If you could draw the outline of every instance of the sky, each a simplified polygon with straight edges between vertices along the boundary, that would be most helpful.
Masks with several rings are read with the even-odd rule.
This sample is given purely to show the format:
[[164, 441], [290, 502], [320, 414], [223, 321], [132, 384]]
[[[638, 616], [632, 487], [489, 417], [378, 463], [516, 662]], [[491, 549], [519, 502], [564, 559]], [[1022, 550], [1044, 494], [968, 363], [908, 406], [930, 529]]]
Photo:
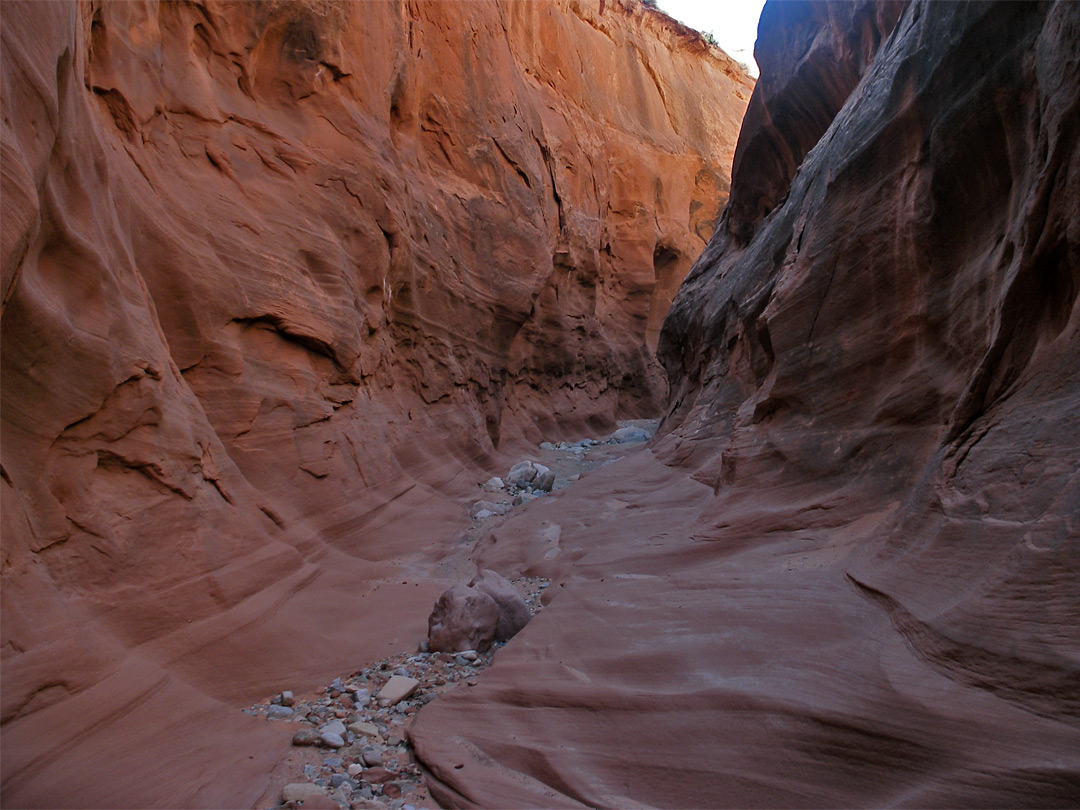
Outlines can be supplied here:
[[758, 70], [753, 58], [753, 50], [759, 16], [765, 0], [658, 0], [657, 5], [670, 16], [697, 30], [705, 32], [711, 31], [720, 47], [736, 60], [745, 63], [750, 69], [751, 75], [758, 76]]

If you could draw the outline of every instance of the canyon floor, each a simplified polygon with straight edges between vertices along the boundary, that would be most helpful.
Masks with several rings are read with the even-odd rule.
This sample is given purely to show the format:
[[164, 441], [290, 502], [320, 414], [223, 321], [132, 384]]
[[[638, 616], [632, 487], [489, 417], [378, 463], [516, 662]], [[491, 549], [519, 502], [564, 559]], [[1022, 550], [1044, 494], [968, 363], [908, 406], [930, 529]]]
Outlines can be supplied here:
[[[490, 651], [464, 654], [429, 653], [423, 636], [380, 660], [358, 662], [357, 668], [340, 674], [324, 688], [300, 695], [288, 690], [285, 707], [279, 693], [241, 710], [293, 734], [293, 742], [274, 767], [257, 807], [319, 806], [311, 797], [320, 795], [341, 808], [388, 807], [394, 810], [437, 806], [425, 784], [423, 767], [412, 750], [407, 731], [421, 708], [460, 689], [477, 687], [486, 670], [495, 665], [506, 645], [518, 641], [498, 642]], [[537, 500], [515, 503], [512, 493], [477, 483], [475, 500], [493, 502], [507, 510], [504, 514], [479, 514], [464, 528], [450, 533], [442, 547], [445, 553], [426, 574], [433, 582], [467, 582], [476, 571], [484, 549], [496, 545], [500, 532], [513, 530], [541, 500], [555, 504], [574, 496], [574, 487], [597, 471], [646, 450], [646, 439], [656, 431], [658, 420], [620, 420], [618, 429], [635, 433], [623, 442], [607, 437], [545, 444], [521, 456], [550, 468], [556, 475], [551, 493], [532, 496]], [[520, 573], [556, 559], [561, 553], [561, 525], [543, 520], [544, 549], [538, 558], [504, 562], [505, 568], [519, 575], [511, 581], [525, 600], [534, 618], [550, 600], [544, 594], [553, 584], [549, 578]], [[393, 674], [413, 677], [421, 681], [417, 692], [394, 706], [379, 707], [372, 698]], [[340, 749], [317, 743], [318, 729], [337, 720], [350, 729]], [[371, 623], [394, 622], [395, 615], [370, 616]], [[362, 689], [371, 702], [353, 701], [356, 689]], [[411, 627], [419, 616], [416, 605], [408, 606]], [[434, 525], [429, 532], [438, 547], [437, 535], [447, 527]], [[393, 522], [384, 531], [395, 533]], [[559, 581], [553, 594], [566, 583]]]

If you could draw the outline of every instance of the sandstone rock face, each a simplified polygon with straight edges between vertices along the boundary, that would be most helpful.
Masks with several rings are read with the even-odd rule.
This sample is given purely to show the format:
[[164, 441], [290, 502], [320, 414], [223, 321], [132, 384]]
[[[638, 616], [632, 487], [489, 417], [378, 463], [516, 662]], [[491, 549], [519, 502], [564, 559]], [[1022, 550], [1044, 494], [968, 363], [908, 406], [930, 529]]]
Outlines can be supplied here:
[[[724, 198], [735, 134], [752, 85], [730, 59], [656, 13], [631, 2], [311, 3], [3, 3], [2, 273], [3, 783], [6, 804], [250, 807], [274, 731], [243, 724], [235, 705], [343, 670], [388, 643], [418, 638], [440, 584], [372, 586], [401, 555], [432, 556], [430, 535], [460, 519], [463, 469], [559, 414], [579, 425], [659, 403], [665, 385], [651, 351], [667, 301], [712, 229]], [[202, 780], [136, 776], [178, 756], [175, 772], [202, 772]], [[104, 736], [54, 752], [47, 740], [82, 737], [72, 717]], [[101, 778], [95, 763], [105, 750], [122, 778]], [[416, 618], [371, 630], [372, 613]], [[349, 618], [331, 625], [307, 620], [331, 609]], [[250, 760], [236, 739], [243, 732], [263, 754]], [[178, 741], [197, 732], [205, 747], [196, 753]]]
[[[455, 806], [653, 806], [714, 807], [1074, 805], [1080, 783], [1080, 587], [1075, 576], [1080, 532], [1080, 84], [1080, 5], [915, 2], [898, 11], [894, 4], [769, 4], [763, 13], [758, 59], [763, 71], [736, 158], [731, 203], [714, 238], [675, 299], [659, 345], [672, 382], [671, 409], [651, 447], [591, 473], [553, 503], [541, 501], [502, 525], [481, 564], [552, 578], [544, 614], [460, 700], [435, 702], [420, 714], [410, 736], [440, 801]], [[557, 525], [561, 554], [544, 561], [544, 535]]]
[[507, 579], [493, 570], [482, 570], [470, 581], [469, 586], [490, 596], [499, 608], [499, 615], [495, 632], [495, 641], [505, 641], [517, 634], [530, 621], [530, 614], [524, 599]]
[[456, 652], [470, 650], [486, 651], [495, 639], [500, 619], [500, 607], [488, 593], [469, 586], [455, 585], [439, 597], [428, 619], [428, 647], [433, 652]]

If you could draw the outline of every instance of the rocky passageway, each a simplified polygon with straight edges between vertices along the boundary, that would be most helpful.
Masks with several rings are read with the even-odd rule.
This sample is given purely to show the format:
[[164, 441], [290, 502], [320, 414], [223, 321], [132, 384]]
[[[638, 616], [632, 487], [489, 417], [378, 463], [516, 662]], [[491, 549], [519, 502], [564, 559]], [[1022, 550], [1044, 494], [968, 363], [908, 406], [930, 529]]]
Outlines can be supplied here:
[[[426, 636], [415, 647], [342, 674], [318, 694], [300, 696], [289, 689], [243, 711], [282, 725], [292, 736], [292, 748], [276, 770], [258, 805], [353, 807], [425, 808], [435, 805], [423, 779], [424, 770], [411, 747], [407, 732], [419, 709], [460, 689], [477, 687], [480, 674], [497, 661], [508, 641], [500, 640], [478, 652], [461, 640], [451, 652], [429, 652]], [[509, 468], [506, 475], [476, 484], [480, 499], [470, 509], [472, 523], [452, 542], [440, 543], [449, 553], [429, 570], [428, 577], [452, 585], [467, 582], [476, 573], [483, 549], [496, 542], [497, 532], [512, 530], [515, 522], [526, 518], [527, 508], [544, 497], [555, 504], [571, 494], [572, 487], [589, 474], [643, 450], [655, 431], [657, 420], [625, 420], [610, 437], [569, 442], [543, 442], [532, 455]], [[561, 525], [545, 523], [537, 559], [519, 559], [512, 582], [530, 616], [535, 617], [551, 599], [552, 579], [526, 573], [538, 566], [547, 566], [561, 554]], [[399, 681], [406, 686], [383, 701], [383, 689], [393, 687]], [[394, 616], [372, 617], [370, 621], [394, 621]], [[554, 593], [566, 584], [558, 581]]]
[[[1080, 803], [1080, 465], [1080, 3], [767, 2], [759, 25], [757, 85], [707, 40], [638, 0], [327, 3], [122, 2], [0, 3], [3, 215], [0, 618], [2, 801], [5, 807], [250, 807], [435, 803], [448, 807], [802, 807], [1073, 806]], [[477, 568], [503, 575], [544, 607], [504, 647], [420, 651], [432, 605], [480, 604], [476, 648], [497, 632], [513, 587], [493, 578], [468, 589]], [[661, 411], [649, 443], [561, 445]]]

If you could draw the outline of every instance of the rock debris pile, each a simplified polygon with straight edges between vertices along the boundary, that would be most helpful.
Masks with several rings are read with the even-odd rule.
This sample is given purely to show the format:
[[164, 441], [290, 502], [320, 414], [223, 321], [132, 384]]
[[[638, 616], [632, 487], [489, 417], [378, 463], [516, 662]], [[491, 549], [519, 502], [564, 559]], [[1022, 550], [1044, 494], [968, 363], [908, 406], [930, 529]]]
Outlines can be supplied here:
[[[278, 807], [303, 808], [307, 810], [388, 807], [392, 810], [418, 810], [430, 801], [408, 741], [408, 724], [419, 708], [449, 690], [476, 685], [476, 675], [491, 665], [498, 650], [506, 643], [502, 633], [483, 650], [470, 649], [436, 652], [423, 651], [392, 656], [335, 679], [320, 694], [301, 701], [290, 691], [284, 691], [268, 701], [243, 710], [248, 714], [294, 724], [293, 746], [323, 750], [326, 755], [318, 763], [305, 765], [302, 779], [284, 786]], [[518, 621], [521, 627], [541, 609], [541, 594], [551, 585], [548, 579], [531, 577], [509, 581], [490, 571], [483, 571], [467, 586], [455, 586], [480, 593], [493, 604], [511, 604], [506, 611], [511, 628]], [[502, 602], [488, 594], [495, 590]], [[503, 615], [496, 606], [496, 621]]]
[[[470, 510], [470, 516], [477, 521], [506, 514], [512, 509], [539, 498], [568, 485], [579, 477], [577, 473], [560, 476], [558, 470], [532, 459], [525, 459], [515, 464], [504, 477], [493, 477], [481, 484], [481, 488], [493, 496], [475, 502]], [[584, 438], [574, 442], [541, 442], [538, 449], [555, 456], [563, 467], [571, 468], [583, 462], [590, 450], [603, 446], [645, 442], [651, 438], [658, 424], [657, 420], [627, 420], [619, 423], [620, 427], [605, 439]]]

